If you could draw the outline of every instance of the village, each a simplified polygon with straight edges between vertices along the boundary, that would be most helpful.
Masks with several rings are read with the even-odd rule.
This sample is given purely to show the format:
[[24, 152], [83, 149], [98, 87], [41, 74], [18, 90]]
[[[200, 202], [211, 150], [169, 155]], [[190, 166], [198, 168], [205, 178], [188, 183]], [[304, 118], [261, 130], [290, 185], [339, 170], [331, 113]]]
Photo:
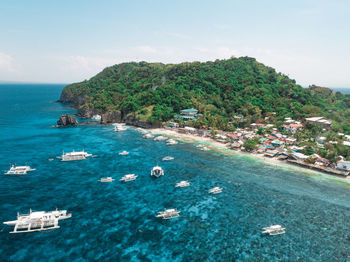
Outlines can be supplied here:
[[[168, 122], [165, 128], [171, 129], [179, 133], [192, 135], [210, 138], [220, 143], [229, 149], [256, 154], [267, 158], [271, 158], [292, 164], [322, 172], [343, 177], [348, 177], [350, 173], [350, 166], [349, 155], [336, 155], [331, 159], [323, 157], [315, 152], [324, 152], [329, 145], [333, 146], [341, 143], [345, 148], [350, 148], [350, 135], [332, 132], [332, 127], [332, 122], [322, 117], [314, 117], [306, 118], [301, 121], [297, 121], [288, 117], [284, 118], [282, 126], [278, 128], [266, 118], [265, 123], [251, 123], [248, 127], [242, 128], [237, 128], [233, 131], [224, 131], [209, 129], [192, 127], [191, 123], [202, 116], [195, 108], [181, 110], [180, 114], [175, 116], [176, 122]], [[322, 136], [322, 135], [304, 140], [300, 139], [300, 135], [309, 125], [316, 126], [323, 133], [329, 135]], [[238, 121], [244, 121], [242, 115], [235, 115], [234, 119]], [[328, 134], [332, 133], [332, 137]]]

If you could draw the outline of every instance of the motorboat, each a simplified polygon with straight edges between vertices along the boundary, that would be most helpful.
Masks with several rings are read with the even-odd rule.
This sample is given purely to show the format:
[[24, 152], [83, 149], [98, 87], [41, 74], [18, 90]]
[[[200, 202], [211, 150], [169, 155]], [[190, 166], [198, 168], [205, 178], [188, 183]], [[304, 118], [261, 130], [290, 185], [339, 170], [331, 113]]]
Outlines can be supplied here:
[[111, 177], [105, 177], [107, 178], [102, 178], [98, 181], [103, 183], [106, 182], [114, 182], [112, 181], [116, 180]]
[[114, 127], [114, 131], [117, 132], [126, 131], [127, 129], [127, 128], [121, 125], [117, 125]]
[[168, 141], [167, 139], [166, 145], [175, 145], [179, 143], [177, 141], [173, 139], [169, 139]]
[[208, 190], [208, 193], [213, 194], [218, 194], [222, 192], [223, 188], [218, 187], [214, 187], [214, 188]]
[[147, 134], [146, 134], [142, 137], [144, 138], [151, 139], [149, 138], [154, 138], [154, 135], [153, 135], [149, 133]]
[[10, 226], [14, 226], [14, 230], [9, 233], [22, 233], [39, 231], [48, 230], [59, 228], [58, 221], [61, 220], [71, 218], [72, 215], [65, 210], [57, 210], [47, 212], [45, 211], [35, 211], [34, 212], [30, 209], [30, 214], [21, 214], [17, 213], [17, 220], [2, 222], [6, 225]]
[[119, 155], [128, 155], [129, 153], [130, 152], [123, 150], [125, 151], [120, 152]]
[[169, 161], [174, 160], [174, 157], [170, 156], [166, 156], [162, 158], [162, 161]]
[[127, 182], [135, 180], [138, 176], [134, 174], [127, 174], [123, 176], [120, 180], [121, 181]]
[[151, 176], [159, 177], [164, 175], [164, 171], [161, 167], [157, 165], [158, 166], [153, 167], [153, 169], [151, 171]]
[[180, 216], [180, 211], [179, 211], [176, 209], [167, 209], [163, 211], [159, 211], [157, 215], [156, 216], [157, 218], [170, 219], [175, 218]]
[[177, 183], [176, 182], [175, 187], [186, 187], [190, 186], [190, 182], [186, 181], [181, 181]]
[[83, 150], [84, 151], [75, 151], [73, 150], [72, 152], [66, 153], [63, 152], [62, 156], [60, 157], [61, 159], [61, 161], [69, 161], [84, 160], [88, 157], [90, 157], [93, 155], [88, 153]]
[[285, 233], [285, 228], [284, 228], [280, 225], [273, 225], [269, 227], [264, 227], [262, 233], [263, 234], [269, 234], [271, 236], [283, 234]]
[[167, 140], [167, 137], [163, 136], [158, 136], [154, 138], [154, 141], [163, 141]]
[[34, 171], [37, 169], [34, 169], [29, 166], [20, 166], [12, 165], [9, 170], [4, 174], [9, 175], [25, 175], [28, 174], [26, 173], [30, 171]]

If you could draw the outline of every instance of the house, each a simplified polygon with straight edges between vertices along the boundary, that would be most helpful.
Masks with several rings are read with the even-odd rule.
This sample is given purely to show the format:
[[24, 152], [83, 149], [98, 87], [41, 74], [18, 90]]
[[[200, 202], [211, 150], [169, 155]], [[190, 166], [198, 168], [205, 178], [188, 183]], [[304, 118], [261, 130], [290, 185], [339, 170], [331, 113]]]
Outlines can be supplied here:
[[198, 110], [193, 108], [189, 108], [191, 109], [184, 109], [180, 111], [180, 115], [175, 115], [175, 118], [179, 118], [185, 121], [193, 120], [197, 120], [197, 119], [200, 115], [199, 113], [198, 115]]
[[286, 144], [293, 145], [296, 143], [297, 139], [288, 137], [287, 139], [286, 137], [286, 141], [285, 139]]
[[169, 127], [174, 128], [178, 128], [179, 126], [179, 124], [175, 122], [169, 122], [168, 125]]
[[291, 154], [290, 157], [296, 160], [304, 160], [308, 158], [308, 156], [301, 153], [295, 152]]
[[343, 141], [343, 144], [346, 146], [350, 147], [350, 142], [348, 141]]
[[292, 124], [284, 125], [283, 126], [284, 130], [293, 134], [295, 134], [298, 130], [299, 129], [303, 128], [303, 124], [299, 123], [290, 123]]
[[264, 156], [271, 157], [271, 158], [277, 156], [278, 156], [279, 152], [276, 150], [266, 150], [266, 153], [265, 151]]
[[305, 118], [306, 122], [308, 122], [319, 125], [327, 130], [329, 130], [330, 129], [332, 124], [331, 121], [326, 119], [322, 117], [312, 117], [308, 118]]
[[324, 137], [320, 136], [322, 137], [317, 137], [316, 140], [318, 143], [323, 144], [325, 143], [326, 139], [326, 137]]
[[350, 171], [350, 161], [339, 161], [338, 163], [337, 161], [336, 167], [337, 169], [345, 171]]

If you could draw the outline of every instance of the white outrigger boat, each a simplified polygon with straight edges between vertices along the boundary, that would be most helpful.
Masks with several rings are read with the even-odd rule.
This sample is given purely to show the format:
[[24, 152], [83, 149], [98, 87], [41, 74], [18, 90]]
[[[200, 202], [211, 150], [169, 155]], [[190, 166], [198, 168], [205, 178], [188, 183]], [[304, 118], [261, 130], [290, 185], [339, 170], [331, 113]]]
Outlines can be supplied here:
[[37, 211], [33, 212], [30, 208], [30, 214], [21, 214], [17, 213], [17, 220], [12, 221], [2, 222], [6, 225], [10, 226], [14, 226], [14, 230], [9, 233], [23, 233], [39, 231], [48, 230], [59, 228], [58, 221], [61, 220], [71, 218], [72, 215], [68, 213], [68, 215], [66, 210], [57, 210], [48, 212], [44, 211]]
[[98, 181], [103, 183], [106, 182], [114, 182], [112, 181], [116, 180], [111, 177], [105, 177], [107, 178], [102, 178], [99, 180]]
[[61, 161], [69, 161], [84, 160], [88, 157], [90, 157], [93, 155], [88, 153], [83, 150], [84, 151], [75, 151], [73, 150], [72, 152], [66, 153], [63, 152], [62, 156], [57, 158], [61, 158]]
[[120, 125], [116, 125], [114, 128], [114, 131], [117, 132], [125, 131], [128, 129], [125, 127]]
[[161, 167], [157, 165], [158, 166], [153, 167], [153, 169], [151, 171], [151, 176], [159, 177], [164, 175], [164, 171]]
[[177, 183], [176, 182], [175, 187], [186, 187], [190, 186], [190, 182], [186, 181], [181, 181]]
[[30, 171], [34, 171], [37, 169], [34, 169], [29, 166], [18, 166], [12, 165], [8, 171], [4, 173], [7, 175], [25, 175], [28, 174], [26, 173]]
[[285, 233], [285, 228], [284, 228], [280, 225], [273, 225], [269, 227], [264, 227], [262, 233], [263, 234], [269, 234], [271, 236], [283, 234]]
[[138, 176], [134, 174], [127, 174], [123, 176], [120, 180], [121, 181], [127, 182], [131, 181], [136, 180], [136, 179]]
[[204, 146], [199, 149], [203, 151], [208, 151], [210, 149], [208, 147]]
[[214, 188], [208, 190], [208, 193], [213, 194], [218, 194], [222, 192], [223, 188], [218, 187], [214, 187]]
[[128, 155], [129, 153], [130, 152], [123, 150], [125, 151], [120, 152], [119, 155]]
[[168, 139], [166, 145], [175, 145], [179, 143], [177, 141], [173, 139], [169, 139], [169, 141]]
[[163, 211], [159, 211], [157, 215], [156, 216], [157, 218], [170, 219], [175, 218], [180, 216], [180, 211], [179, 211], [176, 209], [167, 209]]
[[162, 161], [169, 161], [174, 160], [174, 157], [170, 156], [166, 156], [162, 158]]

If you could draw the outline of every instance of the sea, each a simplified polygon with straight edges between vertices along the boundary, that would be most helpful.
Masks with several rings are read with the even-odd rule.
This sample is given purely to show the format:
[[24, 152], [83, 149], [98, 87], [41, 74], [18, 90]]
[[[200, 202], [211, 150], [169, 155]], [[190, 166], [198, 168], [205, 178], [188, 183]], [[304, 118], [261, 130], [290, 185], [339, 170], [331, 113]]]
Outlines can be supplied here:
[[[242, 155], [230, 155], [214, 151], [200, 151], [194, 143], [180, 143], [172, 146], [143, 137], [136, 128], [130, 127], [124, 132], [114, 132], [112, 125], [84, 125], [67, 128], [54, 127], [60, 115], [67, 113], [72, 114], [77, 111], [67, 105], [56, 102], [64, 85], [34, 84], [0, 84], [0, 95], [0, 261], [350, 261], [350, 186], [346, 180], [316, 173], [300, 172], [267, 165], [256, 159]], [[30, 209], [37, 211], [50, 211], [59, 208], [72, 213], [72, 218], [60, 221], [58, 229], [39, 232], [16, 234], [9, 233], [13, 228], [2, 224], [2, 222], [16, 219], [17, 212], [28, 213]], [[62, 162], [56, 157], [65, 152], [83, 149], [95, 156], [82, 161]], [[22, 176], [4, 175], [10, 164], [29, 165], [37, 170]], [[278, 224], [286, 228], [286, 234], [275, 236], [261, 235], [262, 227]], [[169, 220], [155, 218], [156, 212], [175, 207], [181, 212], [180, 217]], [[165, 176], [155, 179], [150, 176], [151, 169], [158, 164], [165, 170]], [[123, 183], [118, 180], [130, 172], [139, 176], [135, 181]], [[174, 184], [182, 180], [187, 180], [191, 183], [189, 187], [175, 189]], [[222, 193], [215, 195], [208, 194], [208, 190], [216, 186], [223, 187]], [[109, 176], [116, 179], [111, 183], [99, 183], [99, 178]], [[162, 162], [163, 156], [174, 156], [174, 161]], [[124, 150], [130, 151], [130, 155], [122, 156], [117, 154]]]

